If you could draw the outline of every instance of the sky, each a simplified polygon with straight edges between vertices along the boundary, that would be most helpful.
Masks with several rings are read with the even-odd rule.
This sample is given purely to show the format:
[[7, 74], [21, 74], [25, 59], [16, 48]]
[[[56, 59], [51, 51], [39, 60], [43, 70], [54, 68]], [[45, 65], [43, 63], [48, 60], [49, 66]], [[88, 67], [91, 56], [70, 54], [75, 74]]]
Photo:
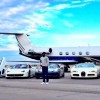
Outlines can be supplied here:
[[[100, 46], [100, 39], [99, 35], [100, 33], [100, 0], [0, 0], [0, 32], [20, 32], [31, 35], [29, 37], [29, 38], [32, 44], [32, 45], [36, 46], [55, 47], [61, 47], [80, 46]], [[5, 51], [8, 55], [8, 51], [12, 50], [16, 52], [15, 55], [17, 54], [18, 56], [18, 49], [17, 42], [14, 36], [0, 35], [0, 54], [3, 55]]]

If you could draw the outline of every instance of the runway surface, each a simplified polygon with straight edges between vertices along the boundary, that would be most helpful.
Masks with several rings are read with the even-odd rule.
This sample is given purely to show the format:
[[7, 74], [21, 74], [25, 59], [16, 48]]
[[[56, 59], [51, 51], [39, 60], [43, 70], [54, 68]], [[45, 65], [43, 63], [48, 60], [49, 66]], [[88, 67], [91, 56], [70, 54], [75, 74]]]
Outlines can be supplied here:
[[50, 79], [50, 81], [48, 85], [45, 84], [41, 85], [42, 79], [34, 79], [36, 78], [25, 79], [19, 78], [15, 79], [10, 79], [0, 78], [0, 100], [100, 100], [100, 79], [71, 79], [70, 77], [70, 73], [66, 73], [65, 77], [60, 79]]

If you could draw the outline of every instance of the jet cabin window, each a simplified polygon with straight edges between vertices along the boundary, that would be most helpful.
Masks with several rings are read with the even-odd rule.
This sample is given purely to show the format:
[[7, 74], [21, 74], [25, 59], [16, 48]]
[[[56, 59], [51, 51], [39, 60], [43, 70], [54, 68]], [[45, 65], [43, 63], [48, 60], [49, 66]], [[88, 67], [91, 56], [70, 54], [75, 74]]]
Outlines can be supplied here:
[[72, 55], [75, 55], [75, 52], [72, 52]]
[[60, 52], [59, 51], [59, 55], [62, 55], [64, 53]]
[[69, 52], [66, 52], [66, 55], [69, 55]]
[[82, 52], [80, 50], [79, 55], [82, 55]]
[[91, 54], [87, 51], [86, 54], [87, 55]]

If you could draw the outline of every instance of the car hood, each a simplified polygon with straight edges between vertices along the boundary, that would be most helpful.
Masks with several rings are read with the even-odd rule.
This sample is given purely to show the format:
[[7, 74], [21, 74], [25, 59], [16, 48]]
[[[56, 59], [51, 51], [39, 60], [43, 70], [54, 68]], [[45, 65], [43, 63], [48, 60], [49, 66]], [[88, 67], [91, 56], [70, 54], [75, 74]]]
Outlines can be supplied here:
[[[58, 69], [57, 68], [53, 69], [55, 68], [48, 68], [48, 72], [57, 71]], [[38, 69], [38, 71], [42, 72], [42, 69]]]
[[17, 72], [28, 71], [30, 69], [8, 69], [5, 71], [13, 72]]
[[97, 71], [97, 68], [72, 68], [71, 71]]

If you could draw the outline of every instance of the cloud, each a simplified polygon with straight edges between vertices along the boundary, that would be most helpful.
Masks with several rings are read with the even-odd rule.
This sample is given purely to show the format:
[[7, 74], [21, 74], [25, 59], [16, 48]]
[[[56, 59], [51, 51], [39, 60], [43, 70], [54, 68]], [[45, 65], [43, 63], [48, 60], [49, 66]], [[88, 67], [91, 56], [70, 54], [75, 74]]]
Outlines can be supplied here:
[[7, 12], [6, 13], [7, 18], [8, 17], [19, 13], [24, 11], [29, 8], [29, 4], [28, 6], [23, 5], [19, 5], [19, 6], [9, 8]]
[[[49, 0], [47, 2], [43, 2], [43, 0], [21, 0], [2, 0], [1, 5], [2, 3], [3, 8], [0, 11], [0, 30], [4, 32], [22, 32], [27, 33], [31, 35], [31, 41], [36, 44], [41, 45], [41, 43], [38, 43], [41, 41], [44, 39], [47, 39], [43, 42], [45, 45], [45, 41], [49, 40], [48, 41], [45, 46], [49, 46], [47, 45], [54, 46], [69, 46], [70, 44], [73, 45], [78, 45], [78, 42], [83, 45], [87, 43], [91, 40], [93, 39], [93, 41], [96, 37], [90, 34], [85, 35], [81, 35], [74, 33], [76, 35], [70, 34], [72, 35], [67, 35], [67, 32], [69, 32], [71, 28], [76, 28], [74, 24], [72, 24], [76, 22], [75, 18], [78, 16], [73, 15], [75, 14], [71, 12], [72, 10], [72, 8], [78, 8], [86, 6], [86, 5], [95, 0], [71, 0], [69, 3], [69, 0], [62, 0], [63, 1], [65, 2], [61, 3], [61, 0], [60, 0], [56, 0], [60, 2], [58, 3], [55, 2], [53, 5], [51, 1], [50, 3]], [[1, 44], [5, 46], [8, 43], [7, 48], [9, 48], [16, 49], [17, 47], [16, 42], [11, 43], [12, 40], [13, 42], [13, 37], [8, 37], [5, 41], [5, 37], [3, 41], [0, 41]], [[80, 40], [84, 40], [84, 39], [88, 40], [84, 42]], [[60, 34], [65, 34], [63, 35], [58, 35]], [[6, 40], [10, 42], [4, 42], [6, 41]], [[71, 11], [69, 10], [71, 7]], [[10, 46], [13, 45], [14, 47]], [[66, 12], [63, 11], [67, 10], [66, 11]], [[79, 18], [78, 21], [80, 21]], [[9, 6], [7, 5], [10, 4]], [[65, 30], [66, 30], [68, 31], [64, 31]], [[79, 33], [82, 34], [84, 33]], [[73, 41], [76, 40], [75, 42]], [[42, 45], [44, 46], [43, 43]], [[1, 35], [0, 37], [1, 39]], [[38, 42], [36, 41], [40, 41]], [[18, 2], [15, 2], [16, 1]], [[84, 18], [84, 15], [83, 16]], [[60, 33], [61, 32], [63, 33]]]
[[11, 3], [12, 2], [16, 0], [0, 0], [0, 7], [4, 6]]
[[77, 0], [74, 1], [74, 0], [71, 2], [74, 4], [81, 3], [81, 1], [79, 0], [75, 1]]
[[53, 10], [51, 11], [60, 10], [73, 8], [76, 8], [83, 7], [87, 5], [87, 2], [83, 2], [85, 3], [80, 3], [76, 4], [72, 3], [73, 4], [69, 3], [65, 4], [67, 3], [64, 4], [58, 4], [50, 7], [50, 6], [42, 10], [47, 11]]
[[75, 26], [71, 23], [67, 21], [64, 21], [64, 24], [68, 27], [73, 27]]
[[0, 25], [0, 29], [3, 30], [9, 31], [9, 30], [13, 29], [18, 28], [18, 24], [14, 23], [5, 22], [1, 24]]
[[[91, 2], [96, 1], [96, 0], [84, 0], [84, 2]], [[100, 0], [97, 0], [98, 1]]]
[[[45, 21], [44, 17], [41, 16], [44, 16], [37, 13], [36, 12], [36, 11], [44, 8], [50, 4], [47, 2], [37, 1], [39, 2], [34, 2], [34, 0], [27, 0], [24, 2], [19, 2], [19, 4], [14, 5], [16, 6], [9, 6], [4, 8], [6, 9], [2, 9], [0, 12], [0, 28], [3, 32], [3, 30], [6, 31], [4, 30], [9, 31], [13, 31], [11, 32], [15, 31], [20, 30], [18, 31], [22, 30], [26, 30], [24, 29], [29, 28], [29, 30], [30, 32], [38, 30], [37, 29], [36, 30], [37, 26], [46, 27], [46, 28], [50, 28], [52, 26], [46, 21]], [[10, 1], [12, 0], [9, 0], [10, 3], [14, 3]], [[7, 0], [3, 1], [3, 3], [7, 2], [5, 1]], [[29, 3], [26, 3], [26, 1], [29, 2]], [[33, 3], [30, 3], [31, 1]], [[32, 26], [31, 27], [31, 28], [28, 27]], [[27, 17], [28, 15], [28, 19]]]
[[67, 34], [48, 34], [50, 35], [46, 34], [45, 34], [44, 38], [42, 38], [46, 40], [39, 39], [45, 42], [44, 44], [46, 45], [42, 45], [42, 44], [41, 42], [40, 46], [53, 47], [71, 47], [75, 46], [73, 47], [78, 46], [88, 46], [88, 44], [93, 45], [91, 46], [96, 45], [100, 45], [100, 43], [97, 43], [99, 42], [95, 40], [98, 38], [96, 35], [88, 34], [80, 35], [82, 34], [69, 34], [71, 35]]
[[59, 4], [55, 6], [54, 5], [54, 9], [59, 10], [66, 9], [64, 8], [69, 8], [70, 6], [70, 4]]
[[2, 36], [0, 40], [0, 45], [2, 45], [2, 49], [6, 49], [4, 48], [12, 50], [18, 50], [17, 42], [15, 38], [15, 36], [11, 36], [10, 34], [10, 36], [4, 35], [5, 36], [1, 35]]
[[83, 39], [95, 39], [97, 36], [93, 34], [74, 34], [67, 36], [72, 39], [82, 40]]
[[18, 50], [18, 46], [15, 44], [10, 44], [8, 45], [7, 45], [6, 49], [13, 50]]
[[[83, 34], [52, 34], [44, 33], [46, 34], [42, 33], [38, 33], [40, 34], [31, 34], [29, 37], [31, 42], [33, 46], [46, 47], [68, 47], [83, 46], [89, 46], [87, 45], [95, 46], [99, 46], [100, 44], [98, 41], [95, 40], [98, 40], [98, 35], [92, 34], [85, 34], [87, 33]], [[6, 49], [11, 50], [18, 50], [18, 48], [16, 40], [15, 41], [13, 36], [11, 36], [11, 37], [7, 39], [10, 41], [9, 44], [5, 44], [4, 48], [2, 48], [2, 50], [6, 48]], [[6, 39], [5, 37], [4, 41]], [[11, 42], [12, 41], [14, 42]]]

